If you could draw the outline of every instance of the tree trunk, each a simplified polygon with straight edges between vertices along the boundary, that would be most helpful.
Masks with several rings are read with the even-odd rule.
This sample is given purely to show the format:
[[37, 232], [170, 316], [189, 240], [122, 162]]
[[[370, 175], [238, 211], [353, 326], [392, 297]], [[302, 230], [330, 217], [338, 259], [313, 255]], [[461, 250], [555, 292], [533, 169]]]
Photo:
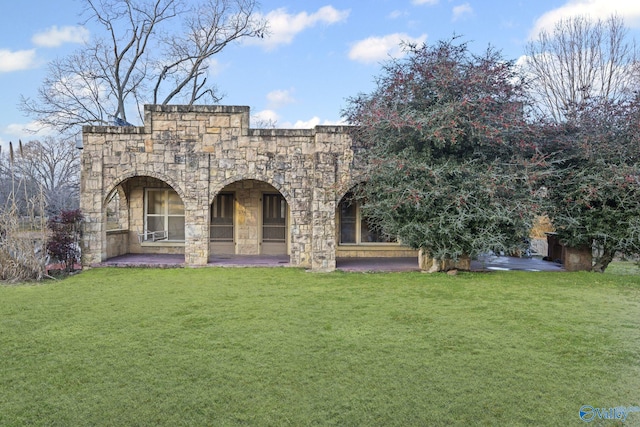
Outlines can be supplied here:
[[596, 261], [592, 268], [593, 272], [603, 273], [609, 264], [612, 260], [615, 252], [609, 248], [604, 248], [602, 254]]

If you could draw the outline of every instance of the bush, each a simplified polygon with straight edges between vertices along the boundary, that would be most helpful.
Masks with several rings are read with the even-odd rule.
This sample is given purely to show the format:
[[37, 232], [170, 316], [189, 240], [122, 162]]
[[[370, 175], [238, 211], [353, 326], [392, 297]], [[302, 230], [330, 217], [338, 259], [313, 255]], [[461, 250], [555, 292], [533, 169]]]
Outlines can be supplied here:
[[47, 245], [47, 251], [55, 260], [63, 264], [63, 271], [67, 273], [74, 271], [76, 262], [79, 262], [81, 253], [79, 244], [80, 238], [80, 225], [83, 219], [80, 209], [62, 211], [48, 220], [48, 227], [51, 231], [51, 235]]
[[11, 282], [19, 282], [31, 280], [40, 280], [45, 276], [48, 257], [45, 250], [46, 238], [46, 230], [43, 223], [39, 230], [26, 231], [21, 229], [21, 222], [15, 205], [0, 210], [0, 281]]

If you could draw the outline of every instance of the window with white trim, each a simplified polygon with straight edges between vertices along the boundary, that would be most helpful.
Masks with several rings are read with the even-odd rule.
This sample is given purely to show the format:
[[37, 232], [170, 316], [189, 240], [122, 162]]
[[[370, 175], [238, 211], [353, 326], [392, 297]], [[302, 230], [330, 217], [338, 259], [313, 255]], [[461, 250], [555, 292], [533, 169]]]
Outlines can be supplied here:
[[397, 239], [387, 235], [372, 227], [362, 213], [361, 205], [358, 201], [354, 200], [352, 193], [347, 193], [338, 205], [339, 214], [340, 232], [340, 236], [339, 240], [340, 244], [366, 244], [389, 243], [397, 244]]
[[167, 240], [174, 241], [185, 241], [185, 224], [184, 205], [179, 195], [173, 189], [158, 189], [148, 188], [145, 193], [145, 215], [144, 220], [146, 232], [150, 232], [167, 231]]

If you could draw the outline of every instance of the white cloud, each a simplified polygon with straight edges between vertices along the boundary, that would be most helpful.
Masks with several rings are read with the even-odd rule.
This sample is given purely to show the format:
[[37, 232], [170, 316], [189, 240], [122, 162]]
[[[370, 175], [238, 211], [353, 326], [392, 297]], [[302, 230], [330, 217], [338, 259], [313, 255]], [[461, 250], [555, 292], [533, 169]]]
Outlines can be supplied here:
[[269, 35], [263, 39], [259, 38], [250, 38], [244, 41], [248, 44], [256, 44], [264, 46], [268, 50], [273, 49], [282, 44], [290, 44], [296, 35], [307, 29], [320, 24], [330, 25], [346, 21], [350, 13], [350, 10], [338, 10], [331, 6], [324, 6], [313, 13], [303, 12], [294, 15], [287, 12], [285, 8], [279, 8], [268, 13], [264, 18], [268, 21], [269, 29]]
[[251, 119], [251, 127], [259, 128], [270, 127], [278, 122], [279, 116], [275, 111], [268, 109], [257, 112], [258, 113], [252, 114]]
[[269, 103], [269, 108], [276, 109], [281, 107], [295, 102], [295, 100], [291, 94], [291, 90], [275, 90], [267, 94], [267, 99]]
[[393, 10], [388, 16], [389, 19], [397, 19], [403, 17], [408, 16], [408, 12], [407, 11], [397, 10]]
[[32, 121], [28, 123], [18, 124], [9, 124], [5, 129], [5, 134], [13, 135], [22, 139], [29, 139], [35, 135], [51, 135], [54, 131], [53, 129], [44, 125], [40, 122], [36, 121]]
[[515, 66], [520, 68], [524, 66], [527, 62], [529, 60], [529, 56], [525, 55], [522, 55], [516, 60], [515, 65]]
[[424, 5], [422, 4], [434, 5], [438, 3], [440, 1], [438, 0], [412, 0], [412, 3], [415, 5]]
[[44, 31], [36, 34], [32, 37], [32, 41], [36, 46], [43, 47], [57, 47], [65, 43], [76, 43], [81, 44], [86, 42], [89, 38], [89, 32], [85, 27], [79, 26], [66, 26], [59, 28], [56, 25]]
[[10, 124], [4, 129], [4, 133], [14, 136], [18, 137], [18, 136], [22, 137], [26, 132], [25, 128], [29, 127], [29, 125], [23, 124], [18, 124], [12, 123], [14, 124]]
[[631, 27], [640, 27], [640, 2], [635, 0], [569, 0], [566, 4], [560, 7], [549, 11], [542, 15], [535, 23], [533, 28], [530, 33], [529, 38], [534, 40], [542, 30], [552, 31], [555, 24], [562, 19], [578, 16], [589, 16], [594, 19], [601, 18], [605, 18], [613, 14], [617, 15], [624, 19], [626, 24]]
[[473, 14], [473, 10], [470, 4], [469, 3], [465, 3], [460, 5], [456, 6], [452, 9], [453, 16], [452, 17], [452, 21], [454, 22], [462, 19], [472, 14]]
[[389, 58], [390, 57], [397, 58], [405, 55], [401, 45], [404, 42], [420, 44], [425, 42], [427, 38], [426, 33], [416, 38], [411, 37], [404, 33], [395, 33], [380, 37], [372, 37], [359, 41], [354, 44], [349, 52], [349, 59], [364, 63], [375, 63]]
[[312, 129], [318, 125], [344, 125], [347, 123], [343, 120], [335, 121], [326, 120], [322, 121], [319, 117], [315, 116], [308, 120], [298, 120], [293, 123], [288, 121], [280, 123], [278, 121], [280, 117], [278, 113], [270, 109], [266, 109], [251, 115], [251, 128], [269, 128], [274, 127], [281, 129]]
[[9, 72], [23, 70], [35, 67], [36, 65], [36, 53], [35, 49], [28, 50], [12, 51], [4, 49], [0, 49], [0, 72]]
[[288, 122], [283, 123], [282, 126], [278, 126], [286, 129], [312, 129], [318, 125], [343, 125], [346, 123], [343, 121], [333, 121], [325, 120], [321, 122], [321, 118], [315, 116], [308, 120], [298, 120], [294, 123]]
[[209, 58], [207, 61], [208, 70], [207, 68], [208, 75], [211, 77], [214, 77], [219, 75], [228, 68], [230, 67], [230, 63], [222, 63], [216, 59], [214, 58]]
[[316, 116], [315, 116], [309, 120], [305, 121], [299, 120], [294, 123], [291, 127], [295, 129], [310, 129], [320, 124], [320, 118]]
[[2, 131], [3, 134], [11, 137], [11, 141], [15, 143], [20, 140], [26, 142], [46, 136], [54, 135], [56, 132], [51, 128], [42, 124], [41, 122], [35, 121], [27, 123], [13, 123], [6, 126]]

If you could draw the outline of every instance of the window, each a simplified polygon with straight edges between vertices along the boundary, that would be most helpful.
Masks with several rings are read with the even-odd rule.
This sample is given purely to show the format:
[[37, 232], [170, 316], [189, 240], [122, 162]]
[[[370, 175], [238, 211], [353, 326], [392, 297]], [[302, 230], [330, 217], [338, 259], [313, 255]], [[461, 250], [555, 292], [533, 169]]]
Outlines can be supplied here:
[[215, 199], [211, 207], [210, 236], [210, 240], [216, 242], [233, 242], [234, 232], [233, 227], [234, 205], [234, 193], [219, 193]]
[[339, 209], [340, 235], [340, 244], [359, 244], [382, 243], [397, 243], [396, 239], [390, 236], [385, 235], [371, 226], [361, 212], [361, 204], [353, 199], [353, 194], [349, 193], [340, 201], [338, 209]]
[[355, 201], [347, 201], [346, 198], [339, 204], [340, 214], [340, 243], [355, 244], [358, 240], [356, 235], [357, 213], [358, 209]]
[[167, 240], [184, 241], [185, 237], [185, 228], [184, 205], [179, 195], [173, 189], [147, 189], [145, 200], [145, 230], [149, 232], [162, 231], [167, 231]]

